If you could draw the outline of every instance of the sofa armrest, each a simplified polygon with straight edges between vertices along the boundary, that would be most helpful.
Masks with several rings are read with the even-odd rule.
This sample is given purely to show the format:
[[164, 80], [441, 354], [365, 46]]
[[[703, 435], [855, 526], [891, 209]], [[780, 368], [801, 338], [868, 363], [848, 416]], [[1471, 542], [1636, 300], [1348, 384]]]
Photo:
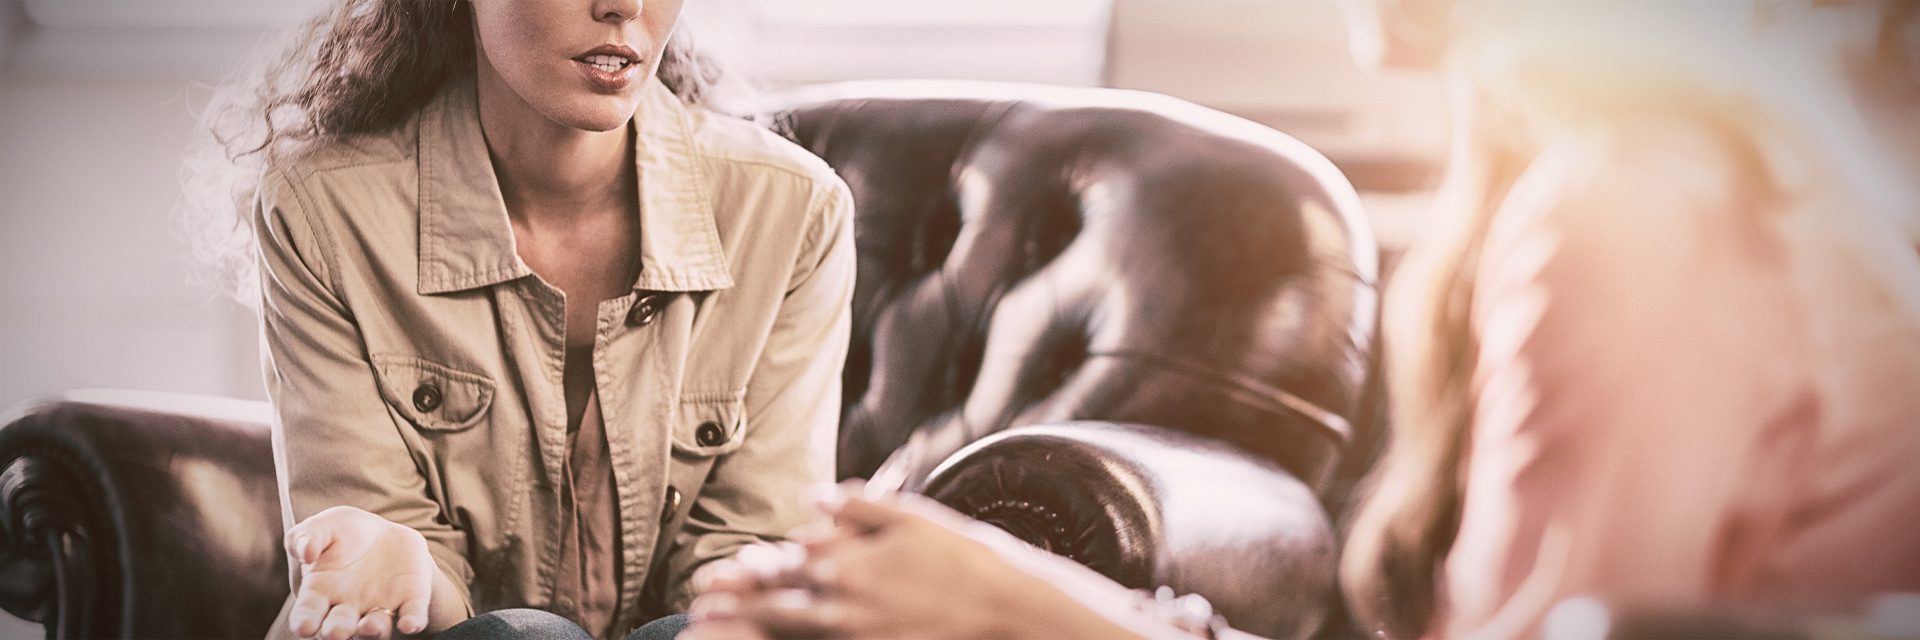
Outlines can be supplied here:
[[42, 622], [51, 638], [88, 637], [258, 637], [264, 634], [288, 592], [286, 557], [279, 544], [280, 519], [265, 405], [197, 396], [132, 392], [78, 392], [13, 408], [0, 429], [0, 606], [23, 618]]
[[1313, 490], [1278, 465], [1217, 441], [1159, 427], [1097, 422], [1073, 422], [1016, 428], [976, 441], [942, 463], [930, 476], [924, 493], [964, 514], [995, 525], [1040, 548], [1073, 559], [1132, 589], [1167, 586], [1179, 593], [1200, 593], [1237, 629], [1273, 638], [1306, 638], [1319, 626], [1335, 590], [1337, 544], [1329, 521]]

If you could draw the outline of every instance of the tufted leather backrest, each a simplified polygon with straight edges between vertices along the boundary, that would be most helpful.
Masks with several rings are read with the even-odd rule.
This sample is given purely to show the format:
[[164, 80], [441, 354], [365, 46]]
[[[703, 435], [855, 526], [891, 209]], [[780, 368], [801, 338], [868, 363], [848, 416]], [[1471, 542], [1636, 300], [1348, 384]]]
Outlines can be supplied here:
[[965, 444], [1012, 426], [1073, 419], [1157, 425], [1224, 440], [1276, 462], [1317, 488], [1325, 480], [1348, 438], [1369, 362], [1376, 304], [1376, 252], [1352, 188], [1324, 157], [1280, 132], [1171, 98], [1127, 91], [964, 83], [891, 81], [828, 86], [789, 97], [783, 122], [793, 138], [833, 165], [855, 193], [859, 270], [839, 454], [841, 477], [871, 476], [886, 459], [909, 487]]

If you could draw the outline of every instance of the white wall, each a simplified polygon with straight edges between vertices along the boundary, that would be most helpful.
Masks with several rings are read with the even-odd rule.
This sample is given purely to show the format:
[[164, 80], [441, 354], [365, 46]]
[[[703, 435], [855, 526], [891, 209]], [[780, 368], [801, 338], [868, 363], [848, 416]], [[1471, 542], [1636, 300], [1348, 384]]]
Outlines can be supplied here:
[[[0, 70], [0, 217], [0, 358], [0, 406], [76, 387], [118, 387], [260, 397], [251, 318], [240, 307], [188, 281], [186, 243], [176, 231], [172, 208], [178, 199], [178, 160], [194, 124], [189, 105], [192, 84], [213, 82], [219, 71], [153, 64], [174, 51], [208, 47], [213, 38], [185, 31], [151, 34], [29, 30], [15, 38]], [[85, 44], [112, 41], [149, 48], [148, 63], [131, 64], [135, 51], [86, 50]], [[227, 38], [233, 60], [252, 38]]]
[[1115, 0], [1107, 77], [1108, 85], [1167, 93], [1282, 129], [1331, 155], [1436, 159], [1445, 147], [1445, 113], [1442, 86], [1434, 74], [1364, 72], [1357, 67], [1349, 52], [1345, 24], [1333, 0]]
[[746, 37], [728, 49], [739, 52], [749, 68], [779, 87], [852, 79], [940, 78], [1026, 82], [1091, 86], [1099, 85], [1104, 64], [1110, 0], [757, 0], [731, 0], [740, 10], [729, 16]]
[[19, 8], [14, 2], [0, 2], [0, 67], [4, 67], [8, 50], [18, 23], [20, 21]]

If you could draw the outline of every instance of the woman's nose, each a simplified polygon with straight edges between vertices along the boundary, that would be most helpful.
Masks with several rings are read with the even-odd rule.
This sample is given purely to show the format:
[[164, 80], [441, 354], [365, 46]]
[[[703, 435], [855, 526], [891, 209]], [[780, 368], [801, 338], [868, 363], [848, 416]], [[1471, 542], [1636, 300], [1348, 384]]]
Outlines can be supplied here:
[[643, 0], [592, 0], [592, 7], [593, 15], [596, 21], [611, 23], [618, 23], [630, 21], [639, 16], [643, 7]]

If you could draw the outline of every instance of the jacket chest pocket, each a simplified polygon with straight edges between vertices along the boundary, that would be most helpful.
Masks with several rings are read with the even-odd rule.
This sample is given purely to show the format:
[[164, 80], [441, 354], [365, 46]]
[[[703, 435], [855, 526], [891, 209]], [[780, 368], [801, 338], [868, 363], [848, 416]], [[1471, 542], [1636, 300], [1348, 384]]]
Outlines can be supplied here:
[[[412, 425], [412, 433], [403, 435], [427, 484], [429, 494], [441, 506], [443, 520], [467, 531], [481, 554], [500, 549], [525, 517], [527, 454], [524, 423], [512, 410], [515, 396], [508, 386], [503, 415], [494, 413], [496, 398], [502, 392], [492, 377], [412, 356], [375, 354], [372, 358], [380, 394], [390, 410]], [[490, 556], [470, 558], [477, 564], [495, 561]]]
[[732, 452], [742, 446], [748, 434], [744, 403], [744, 392], [716, 394], [689, 394], [681, 398], [671, 431], [672, 452], [676, 457], [691, 459], [710, 458]]
[[414, 357], [374, 355], [372, 359], [380, 385], [380, 392], [388, 405], [423, 432], [455, 432], [470, 429], [484, 420], [490, 408], [495, 392], [493, 381], [485, 376]]

